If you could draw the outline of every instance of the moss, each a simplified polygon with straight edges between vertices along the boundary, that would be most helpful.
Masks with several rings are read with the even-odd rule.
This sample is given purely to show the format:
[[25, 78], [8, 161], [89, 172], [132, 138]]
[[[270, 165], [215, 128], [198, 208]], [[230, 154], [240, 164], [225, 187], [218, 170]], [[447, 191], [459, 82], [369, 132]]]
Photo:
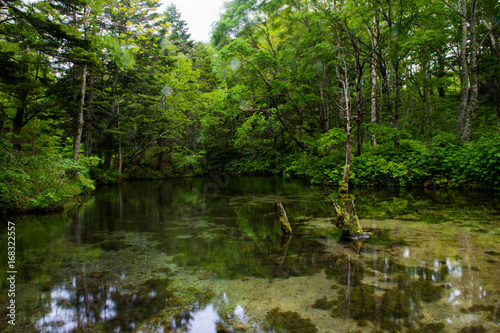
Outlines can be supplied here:
[[150, 279], [146, 281], [143, 285], [151, 289], [162, 290], [168, 287], [170, 283], [170, 281], [169, 279], [165, 279], [157, 278], [155, 279]]
[[[345, 289], [341, 289], [339, 292], [336, 304], [333, 308], [332, 311], [333, 316], [351, 317], [355, 320], [370, 320], [374, 321], [383, 314], [381, 311], [385, 312], [386, 310], [380, 308], [377, 304], [376, 298], [378, 298], [374, 293], [373, 289], [365, 285], [359, 285], [358, 287]], [[345, 297], [348, 293], [349, 297]]]
[[487, 251], [484, 253], [492, 256], [500, 256], [500, 253], [499, 253], [495, 251]]
[[104, 276], [110, 272], [108, 271], [93, 271], [95, 272], [90, 272], [88, 275], [89, 277], [99, 279], [103, 277]]
[[312, 308], [321, 309], [325, 310], [330, 308], [333, 306], [334, 302], [332, 301], [328, 301], [326, 297], [325, 297], [318, 299], [313, 303]]
[[233, 332], [233, 329], [222, 322], [218, 321], [216, 324], [216, 333], [226, 333]]
[[124, 241], [120, 240], [109, 240], [99, 245], [102, 250], [109, 251], [116, 251], [123, 250], [131, 246], [127, 244]]
[[472, 232], [479, 233], [489, 233], [489, 231], [481, 228], [477, 228], [469, 230]]
[[166, 301], [166, 305], [169, 307], [178, 307], [182, 305], [183, 304], [182, 300], [181, 300], [177, 298], [171, 298]]
[[317, 327], [312, 323], [310, 319], [305, 319], [300, 317], [298, 313], [290, 311], [285, 312], [281, 312], [278, 308], [274, 308], [267, 313], [265, 319], [264, 327], [264, 331], [270, 331], [278, 333], [313, 333], [318, 332]]
[[429, 323], [427, 324], [422, 324], [420, 327], [416, 328], [411, 327], [405, 332], [410, 333], [427, 333], [442, 332], [446, 326], [442, 323]]
[[340, 290], [336, 303], [332, 310], [332, 315], [335, 317], [339, 316], [353, 319], [362, 323], [370, 320], [373, 324], [391, 332], [402, 331], [402, 320], [413, 317], [417, 322], [419, 315], [420, 305], [414, 302], [416, 298], [411, 290], [389, 290], [380, 295], [375, 289], [367, 285], [361, 284], [356, 287]]
[[339, 190], [340, 193], [348, 193], [349, 188], [349, 184], [347, 182], [343, 182]]
[[409, 293], [415, 295], [424, 302], [428, 303], [436, 301], [442, 298], [444, 290], [444, 285], [437, 285], [431, 282], [426, 280], [422, 281], [420, 280], [412, 281], [412, 282], [409, 288]]
[[498, 309], [495, 306], [491, 305], [474, 304], [469, 308], [465, 309], [461, 309], [461, 312], [466, 313], [478, 313], [481, 311], [486, 312], [489, 314], [487, 316], [488, 320], [492, 321], [496, 321], [499, 317], [498, 313]]
[[366, 235], [363, 231], [360, 224], [358, 217], [354, 214], [352, 215], [348, 213], [346, 209], [342, 209], [335, 201], [334, 204], [334, 208], [336, 215], [336, 227], [340, 229], [343, 237], [358, 237]]
[[280, 211], [280, 217], [279, 219], [282, 232], [286, 235], [291, 235], [292, 233], [292, 229], [290, 225], [287, 217], [286, 212], [281, 202], [277, 202], [277, 206], [279, 207]]
[[337, 283], [340, 285], [344, 285], [357, 286], [362, 282], [364, 275], [365, 266], [360, 261], [349, 259], [345, 256], [332, 256], [331, 260], [334, 264], [326, 268], [325, 272], [329, 278], [335, 278]]
[[483, 333], [487, 332], [485, 328], [481, 325], [477, 325], [479, 326], [471, 326], [463, 327], [460, 331], [460, 333]]
[[198, 305], [202, 307], [208, 304], [212, 300], [215, 295], [214, 291], [210, 289], [205, 289], [205, 290], [198, 292], [195, 293], [195, 295], [196, 301], [200, 304]]
[[287, 235], [292, 234], [292, 229], [290, 225], [283, 215], [281, 215], [280, 218], [280, 224], [282, 232]]
[[364, 319], [361, 319], [357, 321], [357, 325], [360, 326], [365, 327], [363, 326], [368, 326], [368, 321]]

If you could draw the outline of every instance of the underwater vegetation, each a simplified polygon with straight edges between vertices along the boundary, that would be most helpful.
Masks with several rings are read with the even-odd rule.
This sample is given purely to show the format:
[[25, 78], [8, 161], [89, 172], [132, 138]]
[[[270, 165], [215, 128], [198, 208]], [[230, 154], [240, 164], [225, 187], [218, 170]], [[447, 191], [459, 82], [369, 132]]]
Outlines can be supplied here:
[[[335, 258], [335, 263], [327, 272], [328, 277], [334, 279], [336, 283], [332, 288], [336, 288], [336, 284], [340, 285], [337, 299], [329, 301], [326, 297], [318, 299], [313, 303], [311, 307], [326, 310], [331, 309], [332, 316], [337, 317], [351, 318], [357, 321], [359, 326], [366, 326], [370, 321], [382, 329], [392, 332], [400, 331], [403, 329], [428, 332], [441, 331], [443, 324], [439, 323], [426, 324], [421, 322], [421, 313], [422, 303], [434, 302], [442, 298], [446, 287], [444, 280], [448, 274], [448, 269], [444, 263], [434, 269], [423, 267], [413, 267], [401, 265], [384, 258], [363, 262], [344, 255]], [[363, 282], [366, 276], [376, 276], [384, 287], [376, 286]]]
[[274, 308], [267, 313], [265, 318], [265, 322], [263, 326], [264, 332], [286, 333], [314, 333], [318, 332], [317, 327], [312, 323], [310, 319], [306, 319], [301, 317], [297, 312], [287, 311], [282, 313], [279, 308]]

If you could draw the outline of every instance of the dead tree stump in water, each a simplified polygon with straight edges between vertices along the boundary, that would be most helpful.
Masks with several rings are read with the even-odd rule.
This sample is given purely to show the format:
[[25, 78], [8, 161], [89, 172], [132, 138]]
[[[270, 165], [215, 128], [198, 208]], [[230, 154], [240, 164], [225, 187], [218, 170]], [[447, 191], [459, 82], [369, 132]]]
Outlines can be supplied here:
[[360, 239], [364, 239], [369, 237], [362, 229], [358, 218], [355, 211], [354, 203], [355, 202], [351, 201], [352, 205], [352, 213], [354, 214], [349, 214], [347, 210], [347, 201], [346, 201], [343, 209], [339, 206], [335, 200], [333, 203], [336, 215], [336, 225], [341, 231], [341, 237], [348, 239], [355, 240]]
[[292, 229], [289, 222], [284, 208], [281, 202], [277, 202], [277, 206], [279, 207], [280, 211], [280, 224], [282, 232], [287, 235], [291, 235], [292, 233]]

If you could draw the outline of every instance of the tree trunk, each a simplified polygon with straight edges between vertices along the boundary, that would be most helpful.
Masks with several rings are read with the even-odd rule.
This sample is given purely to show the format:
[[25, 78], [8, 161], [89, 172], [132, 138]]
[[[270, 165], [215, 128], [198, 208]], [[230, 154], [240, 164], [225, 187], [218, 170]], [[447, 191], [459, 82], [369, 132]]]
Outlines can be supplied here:
[[477, 61], [477, 50], [476, 31], [477, 9], [477, 0], [473, 0], [471, 6], [470, 33], [470, 42], [471, 46], [470, 57], [470, 81], [471, 83], [470, 100], [468, 105], [464, 128], [463, 139], [465, 142], [469, 142], [472, 123], [478, 95], [478, 84]]
[[25, 118], [27, 110], [27, 100], [28, 94], [25, 90], [21, 95], [19, 99], [22, 104], [17, 107], [15, 116], [13, 120], [13, 124], [12, 131], [15, 135], [12, 141], [13, 145], [16, 150], [21, 150], [21, 141], [19, 137], [18, 137], [21, 133], [22, 129], [25, 124]]
[[424, 132], [427, 140], [430, 144], [430, 116], [429, 93], [429, 69], [428, 67], [429, 63], [426, 59], [425, 61], [422, 61], [423, 65], [423, 72], [424, 76], [423, 85], [423, 93], [422, 97], [424, 106]]
[[461, 0], [461, 10], [462, 20], [461, 24], [462, 28], [461, 35], [461, 43], [459, 61], [460, 69], [461, 91], [461, 100], [458, 114], [457, 127], [457, 132], [456, 139], [457, 141], [461, 140], [463, 133], [464, 122], [466, 109], [467, 107], [469, 91], [469, 82], [467, 60], [467, 43], [468, 39], [467, 22], [466, 16], [467, 16], [467, 0]]
[[82, 74], [80, 97], [80, 101], [78, 111], [75, 118], [75, 131], [74, 136], [73, 159], [78, 161], [83, 127], [84, 122], [83, 121], [83, 116], [85, 100], [86, 83], [87, 69], [87, 65], [83, 65]]
[[[116, 114], [116, 125], [117, 131], [120, 132], [120, 125], [119, 102], [117, 98], [117, 86], [119, 78], [119, 69], [115, 68], [113, 76], [112, 91], [112, 95], [111, 114]], [[121, 135], [122, 134], [118, 133], [118, 164], [117, 167], [119, 174], [121, 174], [122, 168], [122, 162], [121, 139]]]
[[386, 66], [379, 61], [379, 69], [381, 77], [381, 85], [383, 100], [387, 112], [388, 120], [392, 128], [394, 127], [394, 123], [392, 110], [391, 95], [389, 84], [389, 83]]
[[336, 227], [340, 229], [342, 233], [341, 237], [353, 240], [362, 239], [368, 238], [369, 236], [363, 232], [360, 224], [359, 219], [355, 211], [354, 203], [355, 202], [351, 201], [352, 207], [352, 214], [349, 214], [348, 209], [348, 201], [344, 199], [344, 210], [335, 201], [333, 202], [336, 215]]
[[[339, 87], [342, 92], [339, 97], [339, 123], [340, 127], [346, 126], [345, 125], [345, 121], [346, 117], [344, 105], [345, 105], [345, 100], [343, 90], [344, 90], [343, 83], [342, 83], [344, 80], [344, 76], [343, 72], [338, 70], [340, 68], [337, 68], [337, 74], [339, 82]], [[340, 51], [341, 50], [341, 42], [340, 33], [337, 29], [337, 47]], [[343, 58], [342, 57], [342, 53], [343, 52], [339, 51], [338, 54], [339, 59]], [[339, 67], [341, 66], [336, 66]]]
[[94, 84], [94, 75], [91, 71], [89, 74], [89, 89], [87, 110], [85, 120], [85, 156], [90, 158], [92, 147], [92, 128], [93, 108], [94, 90], [93, 92]]
[[[494, 69], [493, 78], [494, 85], [491, 89], [495, 102], [496, 107], [497, 125], [497, 131], [500, 132], [500, 44], [499, 39], [500, 31], [500, 27], [496, 21], [494, 18], [495, 16], [495, 4], [490, 2], [490, 6], [486, 14], [487, 15], [492, 18], [491, 22], [487, 20], [487, 19], [483, 21], [488, 29], [491, 41], [491, 52], [494, 57], [496, 57], [497, 65]], [[493, 25], [497, 24], [496, 26]]]
[[[363, 126], [362, 107], [363, 103], [362, 94], [362, 75], [363, 70], [360, 59], [360, 53], [358, 45], [358, 41], [348, 28], [346, 22], [344, 22], [343, 26], [352, 46], [354, 52], [356, 68], [356, 118], [358, 130], [357, 137], [357, 147], [356, 156], [360, 156], [362, 154], [363, 138]], [[347, 82], [347, 72], [346, 74], [345, 82]], [[350, 122], [348, 118], [347, 120], [348, 124]], [[350, 135], [350, 129], [347, 134]], [[349, 116], [346, 117], [349, 118]]]
[[[377, 85], [377, 78], [376, 63], [376, 59], [372, 57], [371, 66], [371, 94], [370, 98], [371, 102], [371, 122], [373, 127], [376, 123], [377, 121], [377, 105], [376, 101], [377, 91], [376, 93]], [[376, 146], [377, 144], [376, 138], [375, 134], [371, 134], [371, 142], [372, 146]]]
[[330, 100], [328, 90], [328, 75], [326, 63], [325, 63], [323, 59], [323, 81], [325, 88], [326, 92], [325, 99], [326, 97], [325, 104], [325, 110], [324, 129], [325, 134], [329, 131], [330, 127]]
[[120, 128], [120, 110], [118, 102], [117, 103], [116, 111], [117, 115], [117, 129], [119, 133], [118, 134], [118, 172], [120, 176], [122, 173], [122, 164], [123, 160], [122, 155], [122, 146]]
[[399, 68], [399, 60], [394, 62], [395, 80], [395, 89], [394, 112], [394, 120], [392, 128], [393, 128], [394, 134], [393, 141], [394, 139], [394, 146], [396, 149], [399, 145], [399, 139], [398, 130], [400, 113], [401, 95], [401, 80]]
[[292, 234], [292, 229], [288, 220], [286, 212], [281, 202], [277, 202], [277, 206], [279, 207], [280, 211], [280, 226], [283, 233], [283, 234], [290, 235]]
[[357, 127], [358, 131], [357, 136], [357, 147], [356, 156], [360, 156], [362, 154], [363, 146], [363, 122], [362, 107], [363, 103], [362, 92], [362, 70], [359, 58], [359, 53], [357, 53], [356, 60], [356, 102], [357, 106], [356, 113]]
[[345, 72], [341, 74], [338, 72], [339, 80], [342, 76], [341, 82], [343, 86], [342, 94], [343, 92], [343, 98], [345, 105], [340, 107], [344, 109], [346, 117], [346, 159], [342, 184], [340, 188], [340, 193], [347, 193], [349, 188], [349, 179], [351, 159], [351, 132], [352, 128], [350, 122], [350, 116], [349, 85], [347, 71], [347, 64], [344, 63], [343, 71]]

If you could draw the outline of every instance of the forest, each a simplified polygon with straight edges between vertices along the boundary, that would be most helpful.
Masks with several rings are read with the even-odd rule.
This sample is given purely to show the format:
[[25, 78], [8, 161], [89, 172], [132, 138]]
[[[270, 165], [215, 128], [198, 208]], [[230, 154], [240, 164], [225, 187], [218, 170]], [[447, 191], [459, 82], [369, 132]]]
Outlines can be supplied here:
[[181, 14], [173, 4], [160, 11], [160, 0], [46, 0], [38, 1], [0, 0], [0, 211], [18, 212], [57, 210], [67, 198], [94, 190], [95, 186], [127, 180], [203, 176], [217, 171], [239, 175], [278, 175], [341, 188], [358, 187], [420, 187], [500, 190], [500, 3], [496, 0], [232, 0], [225, 3], [225, 11], [213, 26], [211, 43], [193, 42]]

